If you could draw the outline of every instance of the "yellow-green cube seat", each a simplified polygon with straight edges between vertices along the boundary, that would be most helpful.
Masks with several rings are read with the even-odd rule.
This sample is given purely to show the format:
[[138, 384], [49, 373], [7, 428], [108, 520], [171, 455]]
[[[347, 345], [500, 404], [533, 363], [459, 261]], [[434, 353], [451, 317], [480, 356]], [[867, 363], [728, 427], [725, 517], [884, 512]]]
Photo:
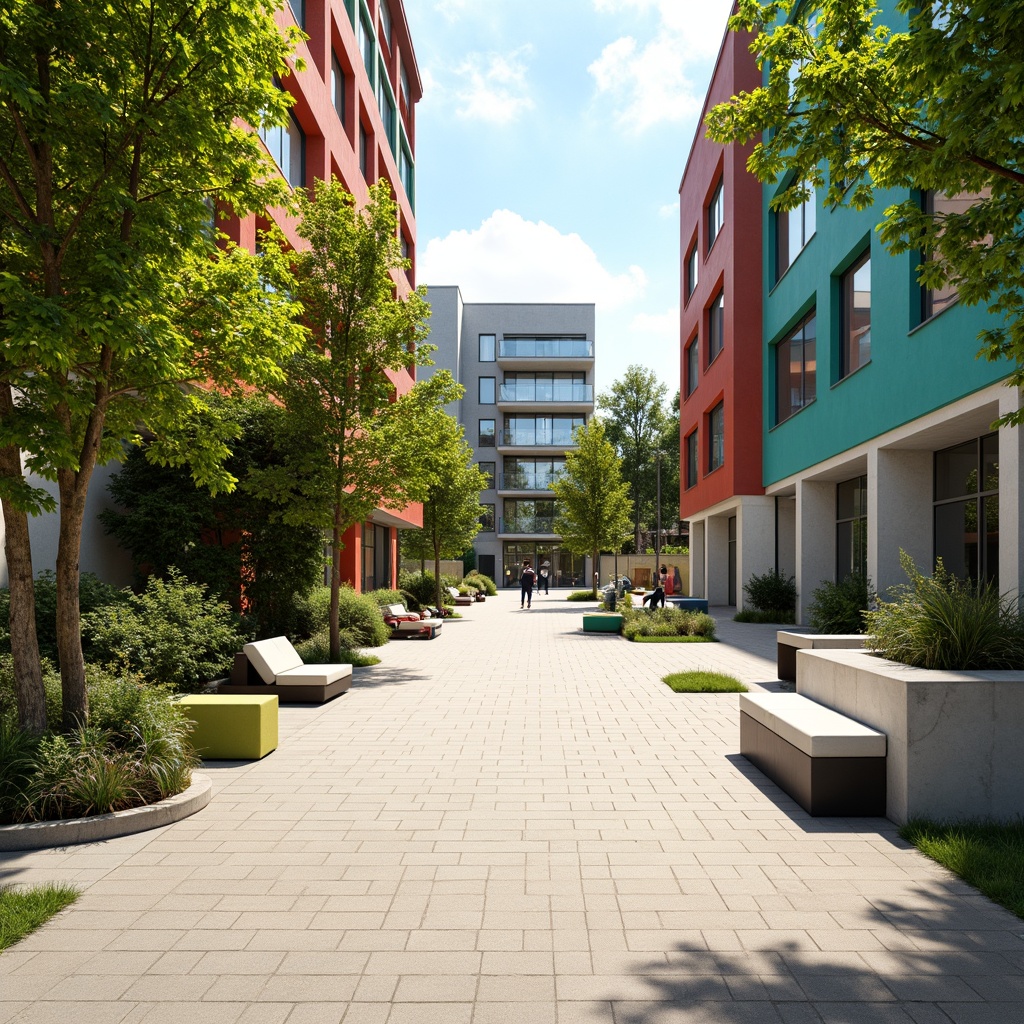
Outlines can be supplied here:
[[182, 697], [177, 704], [193, 724], [191, 742], [204, 760], [255, 760], [263, 757], [278, 747], [278, 696], [198, 694]]

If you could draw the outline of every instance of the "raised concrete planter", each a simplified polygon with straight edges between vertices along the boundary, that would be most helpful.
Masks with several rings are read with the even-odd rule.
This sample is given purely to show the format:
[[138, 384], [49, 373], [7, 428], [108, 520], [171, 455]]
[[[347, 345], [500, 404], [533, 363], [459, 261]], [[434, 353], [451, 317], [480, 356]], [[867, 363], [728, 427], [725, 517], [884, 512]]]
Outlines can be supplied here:
[[914, 817], [940, 819], [1010, 819], [1024, 813], [1024, 671], [977, 671], [947, 672], [919, 669], [895, 663], [861, 650], [801, 650], [797, 654], [797, 692], [887, 734], [886, 816], [899, 825]]
[[683, 611], [708, 613], [709, 603], [707, 599], [693, 597], [677, 596], [666, 596], [666, 603]]
[[149, 805], [86, 818], [0, 826], [0, 851], [16, 851], [58, 847], [105, 840], [138, 833], [164, 826], [186, 818], [205, 807], [212, 797], [212, 785], [209, 777], [193, 773], [191, 787], [183, 793]]
[[623, 620], [623, 616], [618, 613], [592, 613], [583, 615], [583, 632], [596, 632], [617, 634], [621, 632]]
[[779, 679], [792, 682], [796, 680], [796, 653], [798, 649], [826, 650], [831, 649], [859, 649], [863, 648], [865, 638], [864, 634], [809, 634], [779, 630], [777, 634], [777, 670]]

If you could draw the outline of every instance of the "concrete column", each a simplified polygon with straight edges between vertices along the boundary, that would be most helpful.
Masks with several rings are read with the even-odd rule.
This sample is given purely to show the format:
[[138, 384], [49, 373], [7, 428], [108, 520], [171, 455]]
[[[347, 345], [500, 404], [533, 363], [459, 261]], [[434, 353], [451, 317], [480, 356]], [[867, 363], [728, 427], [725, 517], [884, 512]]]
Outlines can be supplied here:
[[705, 535], [706, 519], [696, 520], [691, 519], [689, 529], [689, 570], [690, 574], [689, 589], [689, 596], [706, 597], [705, 581], [706, 581]]
[[775, 567], [775, 503], [773, 498], [765, 496], [748, 496], [741, 500], [737, 521], [737, 612], [746, 606], [747, 599], [743, 588], [753, 574], [765, 574]]
[[784, 495], [778, 497], [776, 506], [777, 524], [777, 569], [787, 577], [795, 577], [797, 572], [796, 549], [796, 501], [794, 496]]
[[[1024, 582], [1024, 499], [1021, 494], [1024, 489], [1024, 427], [1001, 427], [999, 433], [999, 587], [1002, 593], [1011, 593], [1019, 598]], [[1021, 407], [1021, 394], [1006, 387], [1000, 399], [999, 415], [1007, 415]]]
[[813, 592], [823, 580], [833, 580], [835, 573], [835, 483], [801, 480], [796, 484], [796, 582], [798, 590], [797, 623], [807, 623], [809, 607]]
[[728, 581], [728, 523], [729, 515], [713, 516], [707, 520], [706, 533], [706, 595], [710, 605], [724, 605], [728, 603], [729, 594]]
[[929, 451], [886, 449], [875, 449], [868, 452], [868, 542], [867, 559], [868, 573], [875, 591], [883, 596], [890, 587], [906, 582], [906, 577], [900, 566], [899, 555], [901, 549], [910, 554], [921, 571], [930, 574], [934, 563], [933, 514], [933, 453]]

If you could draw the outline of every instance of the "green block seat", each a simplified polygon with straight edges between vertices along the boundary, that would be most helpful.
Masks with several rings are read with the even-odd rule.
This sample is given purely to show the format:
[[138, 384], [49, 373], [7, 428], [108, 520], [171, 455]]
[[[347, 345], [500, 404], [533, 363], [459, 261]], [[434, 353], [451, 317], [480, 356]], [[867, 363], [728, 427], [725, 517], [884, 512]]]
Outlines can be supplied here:
[[224, 694], [197, 694], [182, 697], [177, 704], [193, 724], [191, 742], [204, 760], [259, 760], [278, 747], [278, 697], [274, 695], [263, 696]]
[[583, 615], [583, 632], [621, 633], [623, 617], [620, 613], [591, 613]]

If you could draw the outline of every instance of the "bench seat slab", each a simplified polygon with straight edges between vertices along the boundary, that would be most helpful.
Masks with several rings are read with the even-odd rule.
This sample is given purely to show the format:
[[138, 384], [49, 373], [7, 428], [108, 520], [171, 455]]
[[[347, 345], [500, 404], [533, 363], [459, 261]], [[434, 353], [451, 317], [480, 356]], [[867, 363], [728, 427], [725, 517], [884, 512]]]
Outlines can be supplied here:
[[746, 713], [740, 712], [740, 753], [791, 797], [812, 816], [884, 817], [886, 809], [886, 758], [877, 756], [859, 757], [811, 757]]

